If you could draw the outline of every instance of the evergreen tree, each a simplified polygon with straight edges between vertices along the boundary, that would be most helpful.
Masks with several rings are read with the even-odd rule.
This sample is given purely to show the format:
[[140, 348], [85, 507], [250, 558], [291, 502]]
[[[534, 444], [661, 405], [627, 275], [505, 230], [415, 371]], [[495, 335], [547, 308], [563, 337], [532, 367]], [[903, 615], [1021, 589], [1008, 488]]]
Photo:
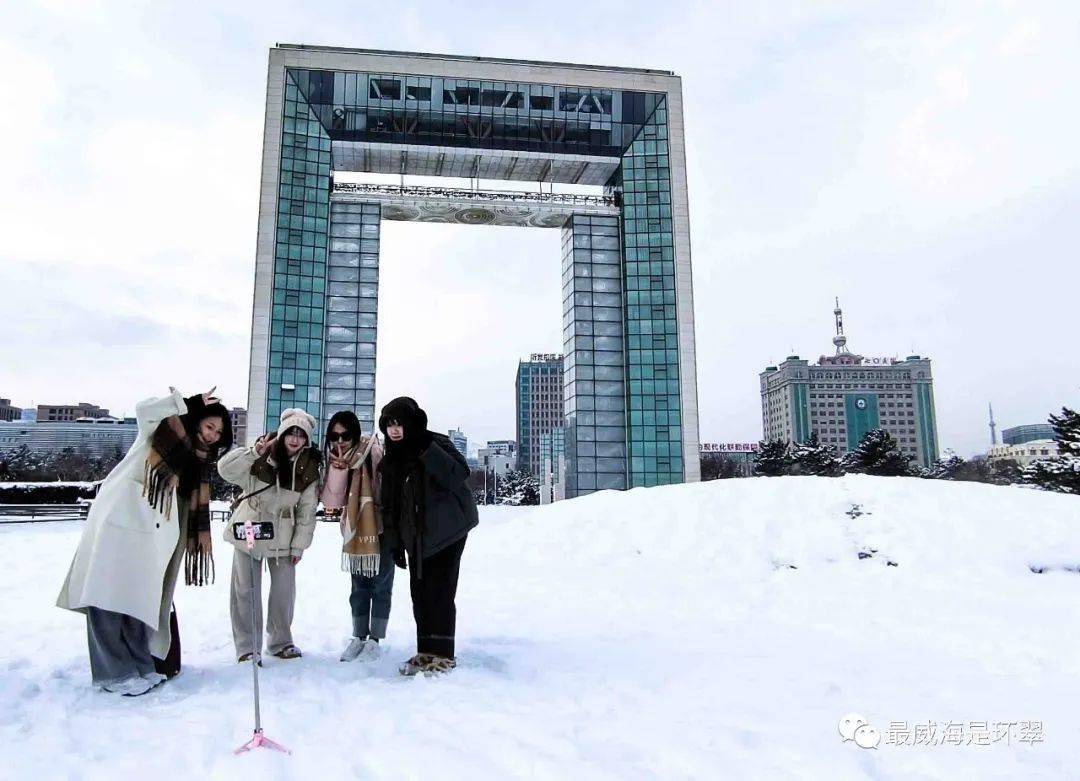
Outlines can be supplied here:
[[965, 460], [950, 450], [946, 450], [945, 454], [931, 465], [925, 476], [930, 479], [959, 480], [965, 479]]
[[33, 482], [56, 480], [55, 471], [51, 468], [52, 453], [33, 452], [24, 444], [8, 451], [3, 455], [5, 480]]
[[820, 443], [816, 430], [811, 435], [807, 442], [792, 444], [790, 451], [790, 459], [798, 474], [820, 476], [834, 477], [842, 474], [840, 461], [833, 446]]
[[1001, 485], [1009, 485], [1021, 482], [1023, 471], [1016, 460], [1010, 459], [996, 460], [990, 464], [989, 468], [990, 472], [990, 482]]
[[505, 477], [498, 479], [498, 493], [495, 500], [497, 504], [504, 504], [516, 506], [523, 506], [540, 505], [540, 486], [538, 478], [526, 472], [513, 470], [506, 473]]
[[66, 448], [56, 451], [32, 451], [26, 444], [0, 454], [0, 479], [5, 481], [50, 482], [61, 481], [84, 482], [101, 481], [122, 460], [124, 453], [118, 448], [100, 457], [94, 457], [86, 447]]
[[1080, 413], [1064, 407], [1060, 416], [1050, 415], [1049, 422], [1053, 427], [1058, 450], [1057, 457], [1038, 460], [1024, 470], [1022, 478], [1024, 482], [1049, 490], [1071, 494], [1080, 494]]
[[778, 476], [786, 474], [790, 463], [789, 444], [781, 440], [761, 441], [759, 449], [754, 455], [753, 469], [755, 476]]
[[910, 457], [901, 451], [895, 439], [884, 429], [876, 429], [868, 432], [860, 442], [858, 446], [845, 457], [843, 464], [846, 471], [882, 476], [909, 476], [913, 474]]

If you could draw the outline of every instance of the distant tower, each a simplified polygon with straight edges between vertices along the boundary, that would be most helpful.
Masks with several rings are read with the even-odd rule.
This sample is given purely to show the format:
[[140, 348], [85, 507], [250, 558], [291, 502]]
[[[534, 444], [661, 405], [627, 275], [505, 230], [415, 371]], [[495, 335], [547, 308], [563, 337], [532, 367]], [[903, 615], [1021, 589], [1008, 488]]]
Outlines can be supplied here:
[[991, 436], [991, 444], [992, 446], [997, 444], [996, 425], [993, 415], [992, 402], [989, 405], [989, 425]]
[[834, 310], [834, 314], [836, 326], [836, 335], [833, 339], [833, 342], [836, 347], [836, 354], [839, 355], [848, 353], [846, 346], [847, 337], [844, 334], [843, 326], [842, 311], [839, 304], [838, 298], [836, 298], [836, 307]]

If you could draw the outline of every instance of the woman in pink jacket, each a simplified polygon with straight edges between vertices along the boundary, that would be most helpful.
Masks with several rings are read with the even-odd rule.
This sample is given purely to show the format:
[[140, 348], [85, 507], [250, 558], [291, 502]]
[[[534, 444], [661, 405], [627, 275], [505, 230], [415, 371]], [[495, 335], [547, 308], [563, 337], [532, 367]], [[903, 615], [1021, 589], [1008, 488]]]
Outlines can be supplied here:
[[325, 439], [325, 478], [320, 497], [327, 516], [339, 518], [343, 537], [342, 569], [351, 574], [350, 604], [352, 617], [352, 636], [340, 659], [346, 663], [361, 657], [372, 658], [378, 655], [380, 639], [385, 638], [390, 611], [395, 566], [391, 549], [384, 544], [378, 502], [377, 469], [383, 453], [376, 437], [364, 437], [358, 417], [352, 411], [338, 411], [330, 419]]

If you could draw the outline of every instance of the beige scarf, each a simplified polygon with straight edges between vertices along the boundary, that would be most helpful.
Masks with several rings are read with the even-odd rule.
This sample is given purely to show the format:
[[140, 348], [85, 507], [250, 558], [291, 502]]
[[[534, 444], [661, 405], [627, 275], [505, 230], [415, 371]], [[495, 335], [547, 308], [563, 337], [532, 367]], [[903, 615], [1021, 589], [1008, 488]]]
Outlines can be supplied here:
[[380, 553], [379, 538], [372, 480], [367, 461], [351, 476], [346, 505], [346, 513], [342, 523], [343, 529], [342, 570], [354, 574], [359, 574], [365, 577], [375, 577], [380, 571]]
[[[380, 554], [379, 535], [374, 496], [374, 487], [371, 468], [374, 459], [371, 455], [374, 444], [374, 437], [369, 437], [360, 458], [356, 462], [359, 466], [349, 470], [349, 481], [347, 498], [341, 523], [343, 536], [342, 561], [342, 570], [369, 578], [378, 575], [380, 567]], [[345, 458], [350, 458], [355, 452], [354, 448]]]

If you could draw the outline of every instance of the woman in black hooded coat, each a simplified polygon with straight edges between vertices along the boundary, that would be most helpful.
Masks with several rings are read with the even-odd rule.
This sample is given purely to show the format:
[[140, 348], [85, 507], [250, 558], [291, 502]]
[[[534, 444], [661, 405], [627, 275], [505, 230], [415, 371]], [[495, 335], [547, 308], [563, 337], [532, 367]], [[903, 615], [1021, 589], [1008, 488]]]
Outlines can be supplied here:
[[395, 563], [410, 572], [410, 588], [417, 631], [417, 654], [400, 667], [402, 674], [413, 675], [419, 672], [445, 672], [455, 667], [456, 591], [461, 557], [469, 531], [478, 524], [478, 512], [471, 492], [465, 482], [470, 473], [465, 459], [446, 436], [428, 431], [426, 414], [412, 398], [400, 397], [388, 403], [381, 411], [379, 426], [385, 438], [386, 452], [379, 468], [382, 478], [382, 506], [384, 533], [389, 544], [393, 546]]

